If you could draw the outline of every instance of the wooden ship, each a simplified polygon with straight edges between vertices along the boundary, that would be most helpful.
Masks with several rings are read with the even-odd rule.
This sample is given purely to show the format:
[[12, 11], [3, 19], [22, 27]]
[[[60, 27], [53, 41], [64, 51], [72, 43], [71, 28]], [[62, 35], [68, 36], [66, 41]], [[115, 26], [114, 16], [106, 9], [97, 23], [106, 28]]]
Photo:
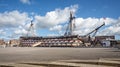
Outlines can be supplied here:
[[[47, 37], [39, 36], [21, 36], [20, 39], [20, 45], [18, 46], [23, 47], [80, 47], [87, 46], [96, 45], [99, 41], [97, 38], [93, 40], [91, 36], [89, 35], [93, 33], [94, 33], [93, 36], [95, 36], [95, 35], [100, 28], [106, 24], [104, 23], [98, 27], [96, 28], [92, 31], [84, 36], [75, 35], [73, 34], [74, 26], [73, 22], [75, 19], [75, 18], [72, 13], [71, 11], [70, 13], [69, 23], [66, 29], [66, 31], [64, 35], [62, 36], [45, 36]], [[33, 24], [31, 20], [30, 30], [27, 32], [33, 32], [32, 30], [33, 28]]]

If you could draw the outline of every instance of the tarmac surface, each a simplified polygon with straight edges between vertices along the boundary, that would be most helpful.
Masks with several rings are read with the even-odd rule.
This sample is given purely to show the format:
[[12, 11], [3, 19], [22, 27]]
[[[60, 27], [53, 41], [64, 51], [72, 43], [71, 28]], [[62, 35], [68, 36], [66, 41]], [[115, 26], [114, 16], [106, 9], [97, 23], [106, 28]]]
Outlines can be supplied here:
[[[111, 60], [111, 59], [115, 59], [114, 60], [114, 62], [113, 62], [113, 60], [112, 61], [113, 64], [115, 61], [116, 62], [115, 65], [116, 63], [119, 67], [120, 63], [119, 65], [120, 59], [120, 49], [114, 48], [73, 48], [65, 47], [67, 48], [59, 47], [52, 47], [54, 48], [46, 47], [8, 47], [4, 48], [0, 48], [0, 67], [3, 65], [1, 64], [16, 65], [18, 66], [12, 66], [15, 67], [20, 67], [19, 65], [23, 65], [22, 67], [28, 67], [26, 66], [25, 66], [26, 64], [29, 65], [38, 65], [42, 62], [43, 63], [44, 62], [49, 63], [47, 62], [52, 63], [54, 63], [59, 65], [59, 63], [63, 63], [62, 65], [64, 65], [63, 61], [64, 62], [67, 63], [68, 61], [71, 62], [66, 65], [76, 65], [78, 65], [73, 63], [78, 61], [83, 63], [83, 60], [86, 64], [86, 59], [88, 64], [88, 61], [93, 62], [94, 59], [95, 63], [99, 62], [98, 61], [102, 59], [103, 60], [104, 58], [104, 61], [101, 62], [104, 62], [105, 60], [106, 58]], [[50, 66], [50, 65], [48, 66], [47, 67], [60, 67], [60, 66]], [[46, 67], [44, 65], [46, 64], [42, 64], [42, 67]], [[66, 66], [61, 66], [61, 67], [68, 67]], [[90, 65], [87, 66], [89, 67], [91, 66]], [[31, 66], [31, 67], [33, 67], [35, 66]], [[77, 67], [75, 66], [73, 66], [73, 67]], [[90, 67], [93, 67], [95, 66], [92, 66]], [[77, 66], [78, 67], [79, 67], [79, 65]], [[32, 63], [36, 63], [34, 64]], [[84, 67], [84, 65], [82, 66]], [[108, 66], [110, 66], [109, 64]], [[87, 67], [86, 65], [85, 67]], [[107, 67], [106, 65], [105, 67]], [[38, 63], [39, 61], [39, 64]], [[11, 63], [13, 64], [10, 64]], [[19, 63], [21, 64], [18, 64]], [[30, 67], [30, 66], [28, 66], [29, 67]], [[69, 66], [70, 67], [72, 66]]]

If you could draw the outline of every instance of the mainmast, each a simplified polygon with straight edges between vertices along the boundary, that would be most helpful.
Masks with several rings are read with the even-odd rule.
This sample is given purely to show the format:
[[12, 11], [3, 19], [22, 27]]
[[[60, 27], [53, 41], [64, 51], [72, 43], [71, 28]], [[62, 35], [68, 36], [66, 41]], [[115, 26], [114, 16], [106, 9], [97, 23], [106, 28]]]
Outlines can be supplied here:
[[75, 35], [73, 33], [74, 27], [73, 20], [75, 20], [75, 18], [72, 13], [71, 11], [70, 14], [69, 23], [66, 30], [65, 35], [69, 36], [70, 35]]

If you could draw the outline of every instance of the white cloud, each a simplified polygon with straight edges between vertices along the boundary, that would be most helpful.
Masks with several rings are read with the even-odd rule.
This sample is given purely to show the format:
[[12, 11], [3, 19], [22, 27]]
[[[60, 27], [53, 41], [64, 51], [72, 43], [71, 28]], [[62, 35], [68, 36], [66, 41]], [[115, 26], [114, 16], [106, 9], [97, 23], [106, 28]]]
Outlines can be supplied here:
[[85, 19], [81, 18], [77, 18], [76, 21], [76, 29], [74, 33], [76, 34], [83, 35], [84, 35], [90, 32], [96, 28], [103, 24], [103, 22], [105, 22], [105, 26], [103, 26], [103, 28], [99, 30], [98, 31], [96, 35], [114, 35], [119, 34], [120, 36], [120, 30], [119, 32], [120, 28], [120, 19], [106, 18], [106, 20], [102, 18], [89, 18], [91, 17]]
[[0, 35], [2, 35], [2, 36], [6, 34], [6, 32], [2, 29], [0, 29]]
[[[76, 27], [74, 31], [74, 34], [81, 35], [85, 35], [93, 30], [101, 25], [105, 22], [105, 26], [104, 26], [99, 30], [98, 31], [96, 35], [117, 35], [115, 34], [120, 35], [120, 30], [119, 32], [120, 28], [120, 18], [118, 19], [108, 18], [107, 17], [105, 21], [103, 18], [94, 18], [88, 17], [90, 18], [76, 18], [75, 23]], [[65, 33], [65, 29], [63, 29], [67, 26], [66, 25], [60, 26], [62, 25], [57, 25], [49, 29], [52, 31], [59, 31], [57, 32], [61, 31], [64, 31]]]
[[47, 12], [45, 16], [41, 16], [39, 15], [35, 16], [36, 27], [37, 26], [39, 28], [49, 28], [59, 24], [64, 23], [68, 21], [70, 11], [76, 12], [76, 11], [78, 7], [77, 5], [72, 5], [74, 6], [64, 8], [63, 10], [61, 9], [57, 9], [54, 11]]
[[115, 21], [111, 21], [113, 22], [109, 24], [107, 28], [105, 28], [102, 32], [101, 30], [100, 35], [120, 35], [120, 18], [118, 19], [114, 20], [116, 19], [112, 19]]
[[83, 19], [85, 18], [76, 18], [75, 22], [76, 21], [75, 23], [76, 27], [74, 34], [75, 32], [75, 34], [84, 35], [95, 29], [97, 27], [103, 23], [103, 20], [100, 21], [101, 17], [100, 19], [98, 18], [92, 18], [91, 17], [87, 18]]
[[[38, 29], [44, 29], [44, 28], [50, 31], [50, 33], [48, 32], [47, 31], [46, 36], [63, 35], [65, 32], [67, 24], [69, 21], [69, 15], [70, 11], [73, 11], [75, 13], [77, 11], [78, 7], [77, 5], [72, 5], [74, 6], [66, 7], [63, 9], [55, 9], [54, 11], [50, 11], [45, 14], [45, 16], [38, 15], [34, 15], [33, 18], [34, 18], [33, 22], [35, 25], [34, 30], [35, 28], [35, 35], [37, 30], [38, 32]], [[30, 25], [31, 18], [27, 15], [29, 14], [25, 12], [20, 12], [16, 10], [9, 12], [0, 13], [0, 35], [4, 35], [3, 34], [7, 36], [8, 33], [8, 36], [13, 36], [18, 37], [22, 35], [26, 35], [29, 27]], [[106, 24], [103, 28], [98, 31], [97, 35], [120, 35], [120, 18], [116, 19], [111, 18], [107, 17], [106, 20], [105, 20], [102, 18], [94, 18], [90, 17], [86, 18], [79, 17], [75, 19], [75, 23], [76, 27], [74, 33], [74, 34], [83, 35], [84, 35], [95, 29], [95, 28], [99, 26], [105, 21], [105, 24]], [[43, 31], [39, 31], [38, 33], [42, 32]]]
[[58, 31], [62, 30], [62, 26], [61, 25], [57, 25], [55, 26], [50, 28], [51, 31], [54, 31], [52, 30]]
[[24, 25], [26, 21], [27, 22], [29, 22], [27, 21], [31, 19], [29, 17], [28, 19], [28, 14], [26, 13], [20, 13], [20, 12], [16, 10], [14, 11], [8, 12], [0, 13], [0, 27], [17, 27], [21, 25]]
[[9, 12], [0, 13], [0, 28], [5, 31], [3, 32], [7, 34], [5, 35], [6, 37], [9, 36], [11, 37], [13, 35], [14, 36], [19, 34], [23, 35], [21, 34], [25, 34], [25, 32], [27, 29], [27, 24], [25, 24], [31, 21], [31, 19], [27, 16], [29, 15], [25, 12], [20, 12], [16, 10]]
[[[61, 9], [57, 9], [54, 11], [47, 12], [45, 16], [41, 16], [39, 15], [35, 16], [35, 19], [36, 27], [41, 29], [43, 28], [47, 28], [51, 31], [55, 32], [55, 31], [59, 33], [60, 32], [62, 32], [64, 35], [64, 33], [66, 29], [65, 29], [67, 25], [64, 23], [68, 23], [69, 21], [69, 14], [72, 9], [75, 13], [78, 7], [77, 5], [72, 5], [74, 6], [64, 8], [63, 10]], [[84, 35], [90, 32], [105, 22], [105, 26], [97, 32], [97, 35], [109, 35], [117, 33], [119, 33], [114, 30], [115, 29], [119, 29], [118, 25], [116, 28], [113, 26], [112, 25], [114, 25], [118, 23], [119, 23], [118, 20], [119, 19], [115, 19], [107, 17], [106, 20], [102, 18], [94, 18], [90, 17], [86, 18], [79, 17], [77, 18], [76, 18], [75, 22], [76, 28], [74, 32], [74, 34], [83, 35]], [[111, 31], [110, 29], [111, 32], [108, 32], [108, 30], [110, 26], [114, 27], [112, 29]], [[63, 25], [64, 24], [66, 25]], [[107, 30], [104, 30], [105, 29]], [[105, 32], [102, 32], [103, 31]], [[112, 34], [113, 31], [114, 33], [113, 32]]]
[[20, 35], [27, 35], [27, 30], [23, 29], [18, 29], [14, 31], [15, 34]]
[[19, 0], [24, 4], [31, 4], [30, 0]]

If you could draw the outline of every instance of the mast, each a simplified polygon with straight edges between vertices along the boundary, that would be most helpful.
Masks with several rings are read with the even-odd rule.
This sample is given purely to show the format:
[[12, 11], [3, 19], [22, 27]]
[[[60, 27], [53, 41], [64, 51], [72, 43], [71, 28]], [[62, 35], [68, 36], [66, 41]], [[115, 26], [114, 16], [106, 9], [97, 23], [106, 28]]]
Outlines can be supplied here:
[[33, 24], [34, 26], [33, 21], [32, 19], [31, 22], [30, 26], [28, 30], [27, 36], [35, 36], [35, 34]]
[[65, 35], [73, 35], [74, 26], [73, 21], [75, 18], [70, 10], [70, 14], [69, 23], [66, 29]]

